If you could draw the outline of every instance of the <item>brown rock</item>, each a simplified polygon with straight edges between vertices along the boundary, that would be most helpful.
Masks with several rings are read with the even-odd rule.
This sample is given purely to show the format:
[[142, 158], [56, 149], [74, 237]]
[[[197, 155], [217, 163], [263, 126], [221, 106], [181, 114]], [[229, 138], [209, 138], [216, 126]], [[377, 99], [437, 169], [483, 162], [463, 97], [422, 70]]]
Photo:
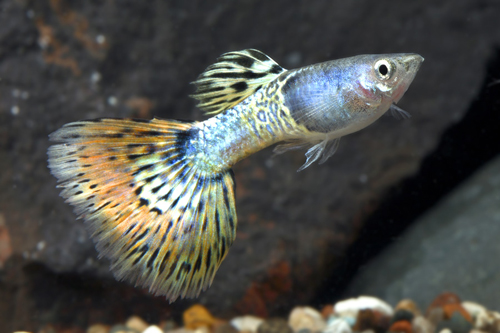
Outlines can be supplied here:
[[400, 310], [406, 310], [410, 312], [414, 315], [416, 316], [421, 315], [420, 309], [418, 307], [416, 303], [412, 300], [408, 299], [403, 299], [405, 300], [401, 300], [397, 305], [396, 304], [395, 311], [402, 309]]
[[437, 296], [429, 306], [427, 310], [427, 317], [434, 319], [430, 320], [436, 324], [441, 320], [450, 320], [455, 312], [457, 312], [469, 322], [472, 322], [472, 317], [461, 304], [461, 301], [458, 295], [450, 292], [446, 292]]
[[200, 327], [212, 327], [216, 321], [216, 320], [211, 314], [203, 305], [196, 304], [184, 311], [183, 316], [183, 321], [185, 328], [190, 329], [196, 329]]
[[324, 319], [326, 320], [331, 314], [332, 316], [334, 312], [334, 308], [333, 305], [329, 304], [327, 305], [326, 305], [322, 308], [321, 313]]
[[445, 305], [452, 304], [460, 304], [461, 302], [459, 296], [453, 293], [449, 292], [444, 292], [436, 297], [429, 306], [427, 310], [427, 312], [435, 308], [441, 308]]
[[413, 333], [413, 331], [411, 323], [405, 320], [401, 320], [392, 324], [389, 329], [388, 332], [401, 333]]
[[109, 333], [111, 328], [109, 325], [99, 324], [94, 324], [88, 328], [86, 332], [89, 333]]
[[126, 321], [125, 326], [126, 326], [131, 329], [135, 330], [139, 332], [143, 332], [145, 329], [149, 327], [149, 324], [147, 323], [141, 318], [137, 316], [132, 316]]
[[360, 309], [357, 315], [356, 321], [353, 327], [353, 331], [361, 332], [367, 330], [372, 330], [376, 332], [386, 332], [390, 325], [390, 317], [386, 314], [381, 312], [377, 310], [367, 309]]
[[321, 332], [326, 327], [326, 323], [322, 316], [320, 312], [310, 307], [295, 307], [291, 312], [289, 316], [288, 323], [294, 332], [298, 332], [302, 330], [306, 330], [310, 332]]

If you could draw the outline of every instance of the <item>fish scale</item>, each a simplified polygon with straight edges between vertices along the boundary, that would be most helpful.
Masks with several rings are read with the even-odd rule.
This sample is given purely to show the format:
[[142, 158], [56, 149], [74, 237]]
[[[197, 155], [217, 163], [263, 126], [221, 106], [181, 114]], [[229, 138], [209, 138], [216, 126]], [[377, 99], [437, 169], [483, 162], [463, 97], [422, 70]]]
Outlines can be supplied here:
[[303, 170], [315, 161], [324, 162], [337, 150], [340, 137], [368, 126], [388, 110], [406, 116], [406, 112], [395, 106], [414, 78], [423, 58], [414, 54], [364, 55], [331, 61], [294, 70], [286, 70], [260, 51], [250, 49], [224, 54], [194, 82], [197, 89], [193, 97], [199, 100], [199, 107], [213, 117], [201, 122], [187, 122], [168, 120], [111, 119], [107, 118], [69, 123], [50, 135], [50, 140], [57, 142], [48, 149], [49, 168], [58, 181], [62, 197], [75, 208], [76, 215], [84, 220], [100, 255], [111, 259], [111, 269], [117, 279], [129, 281], [173, 301], [180, 297], [195, 297], [210, 286], [236, 235], [235, 182], [231, 167], [240, 160], [268, 146], [281, 142], [275, 149], [276, 154], [299, 148], [308, 148], [306, 162], [299, 170]]
[[289, 110], [285, 107], [278, 107], [282, 102], [279, 91], [279, 83], [274, 82], [269, 89], [263, 89], [248, 98], [243, 102], [231, 109], [195, 126], [199, 132], [190, 144], [203, 154], [197, 160], [200, 168], [207, 167], [217, 171], [232, 167], [236, 163], [254, 153], [278, 142], [310, 132], [302, 125], [296, 124], [289, 114]]

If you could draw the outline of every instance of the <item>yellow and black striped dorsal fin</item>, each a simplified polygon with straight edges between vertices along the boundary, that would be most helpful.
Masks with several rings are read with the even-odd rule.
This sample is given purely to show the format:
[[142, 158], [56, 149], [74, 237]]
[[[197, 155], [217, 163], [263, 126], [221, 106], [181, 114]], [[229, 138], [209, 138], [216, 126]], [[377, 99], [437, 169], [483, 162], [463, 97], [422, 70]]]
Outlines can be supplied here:
[[258, 90], [267, 83], [273, 80], [285, 70], [272, 59], [262, 52], [254, 49], [247, 49], [240, 51], [228, 52], [219, 57], [216, 63], [210, 66], [192, 83], [196, 85], [196, 92], [191, 96], [199, 101], [198, 107], [202, 109], [207, 114], [217, 114], [236, 105]]

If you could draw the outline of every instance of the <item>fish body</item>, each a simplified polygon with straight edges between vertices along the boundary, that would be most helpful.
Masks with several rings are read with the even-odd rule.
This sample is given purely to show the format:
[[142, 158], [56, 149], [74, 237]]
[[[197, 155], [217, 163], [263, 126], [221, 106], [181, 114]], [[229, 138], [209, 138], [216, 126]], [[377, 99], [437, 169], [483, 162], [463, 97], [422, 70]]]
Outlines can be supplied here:
[[240, 160], [272, 144], [283, 143], [275, 148], [276, 153], [309, 146], [301, 171], [315, 161], [324, 162], [335, 152], [341, 137], [366, 127], [390, 109], [394, 112], [404, 112], [395, 106], [411, 83], [423, 60], [421, 56], [412, 54], [365, 55], [336, 60], [287, 71], [262, 52], [250, 49], [223, 54], [214, 65], [207, 68], [194, 83], [197, 89], [193, 97], [199, 100], [199, 107], [214, 116], [202, 122], [185, 122], [166, 120], [101, 119], [69, 123], [49, 136], [58, 143], [49, 148], [49, 168], [59, 181], [62, 196], [75, 207], [76, 214], [86, 222], [100, 254], [112, 260], [111, 268], [117, 278], [131, 281], [173, 301], [179, 297], [195, 297], [210, 285], [236, 234], [237, 219], [234, 199], [235, 183], [231, 167]]
[[[391, 106], [400, 99], [413, 79], [423, 59], [417, 54], [393, 54], [391, 55], [364, 55], [326, 62], [284, 72], [237, 105], [210, 119], [196, 126], [201, 129], [199, 136], [203, 142], [199, 146], [199, 151], [206, 151], [207, 159], [202, 162], [207, 165], [213, 163], [214, 167], [229, 168], [240, 160], [262, 149], [279, 142], [290, 141], [288, 146], [294, 149], [298, 146], [316, 146], [316, 158], [311, 157], [299, 170], [303, 170], [321, 156], [328, 158], [330, 153], [320, 148], [335, 144], [334, 140], [368, 126], [385, 113]], [[391, 72], [386, 80], [380, 80], [373, 66], [386, 66]], [[277, 147], [276, 152], [286, 151], [286, 146]]]

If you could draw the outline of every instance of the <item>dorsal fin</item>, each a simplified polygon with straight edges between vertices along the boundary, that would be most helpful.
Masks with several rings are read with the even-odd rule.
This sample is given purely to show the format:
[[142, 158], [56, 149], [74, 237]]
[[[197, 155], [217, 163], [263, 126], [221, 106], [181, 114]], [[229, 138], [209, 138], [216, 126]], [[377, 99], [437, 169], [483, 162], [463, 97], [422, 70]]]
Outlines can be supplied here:
[[207, 114], [216, 114], [221, 112], [236, 105], [259, 89], [263, 85], [273, 80], [285, 70], [268, 56], [260, 51], [253, 49], [248, 49], [244, 50], [225, 53], [218, 58], [216, 63], [206, 68], [204, 72], [192, 83], [196, 85], [196, 92], [191, 96], [199, 101], [198, 107], [202, 109]]

